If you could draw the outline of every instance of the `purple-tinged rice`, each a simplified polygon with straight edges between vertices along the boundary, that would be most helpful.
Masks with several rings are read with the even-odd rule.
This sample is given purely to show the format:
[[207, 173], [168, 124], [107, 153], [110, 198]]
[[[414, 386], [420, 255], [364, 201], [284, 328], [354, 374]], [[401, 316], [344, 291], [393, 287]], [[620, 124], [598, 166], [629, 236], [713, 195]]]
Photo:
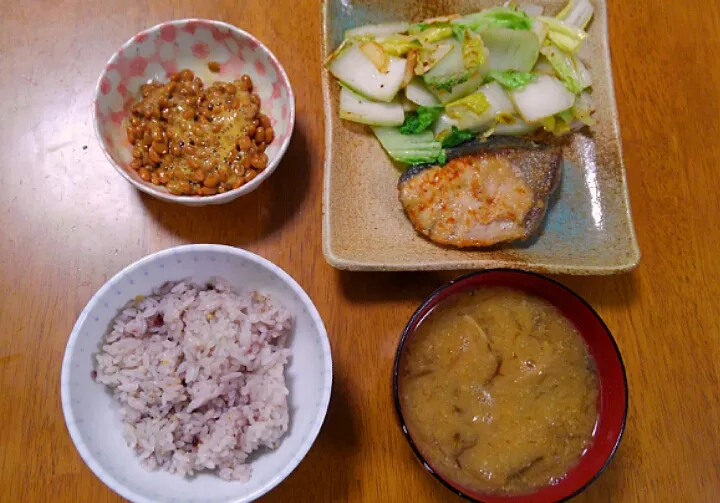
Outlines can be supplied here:
[[135, 299], [116, 318], [100, 352], [96, 354], [96, 381], [109, 387], [120, 404], [125, 439], [147, 469], [160, 469], [186, 476], [205, 470], [216, 471], [222, 479], [247, 481], [252, 476], [248, 456], [261, 447], [275, 448], [288, 428], [287, 390], [284, 377], [284, 367], [291, 355], [286, 343], [292, 328], [292, 313], [268, 297], [254, 292], [238, 295], [222, 279], [204, 288], [185, 281], [166, 283], [148, 297]]

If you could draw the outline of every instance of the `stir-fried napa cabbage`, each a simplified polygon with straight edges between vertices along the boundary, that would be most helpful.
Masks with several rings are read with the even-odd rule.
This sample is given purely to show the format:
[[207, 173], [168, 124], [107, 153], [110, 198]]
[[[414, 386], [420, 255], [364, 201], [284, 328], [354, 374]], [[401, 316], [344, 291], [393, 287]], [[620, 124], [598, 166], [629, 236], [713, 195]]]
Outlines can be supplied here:
[[587, 33], [594, 11], [591, 0], [569, 0], [562, 10], [554, 14], [537, 5], [519, 5], [515, 2], [463, 15], [454, 14], [413, 23], [403, 22], [361, 26], [348, 30], [341, 45], [328, 58], [325, 65], [341, 85], [340, 114], [343, 119], [371, 125], [375, 134], [392, 159], [405, 164], [443, 162], [445, 149], [479, 136], [486, 137], [493, 134], [526, 135], [542, 129], [559, 136], [595, 124], [592, 96], [591, 52]]

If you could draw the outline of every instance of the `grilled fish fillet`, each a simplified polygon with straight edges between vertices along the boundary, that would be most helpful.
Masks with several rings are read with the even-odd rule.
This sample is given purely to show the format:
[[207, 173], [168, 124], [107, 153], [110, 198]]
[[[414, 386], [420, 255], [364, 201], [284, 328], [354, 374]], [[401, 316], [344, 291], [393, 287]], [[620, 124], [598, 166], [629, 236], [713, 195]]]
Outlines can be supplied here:
[[558, 149], [542, 146], [526, 140], [509, 137], [496, 137], [485, 141], [477, 140], [451, 150], [448, 155], [450, 160], [444, 165], [426, 165], [412, 167], [403, 174], [398, 184], [400, 201], [416, 230], [435, 242], [456, 247], [486, 247], [503, 242], [527, 239], [539, 229], [545, 214], [549, 198], [560, 181], [562, 156]]

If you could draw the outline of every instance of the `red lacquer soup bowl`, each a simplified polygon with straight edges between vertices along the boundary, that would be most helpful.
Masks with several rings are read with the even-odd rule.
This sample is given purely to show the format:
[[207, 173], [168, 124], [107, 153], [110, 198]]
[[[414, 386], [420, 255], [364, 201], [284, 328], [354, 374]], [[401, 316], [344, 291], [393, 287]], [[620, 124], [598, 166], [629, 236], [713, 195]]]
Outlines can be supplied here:
[[[482, 503], [548, 503], [565, 501], [580, 493], [596, 480], [608, 465], [617, 449], [623, 434], [628, 409], [628, 391], [625, 369], [617, 346], [607, 326], [589, 304], [568, 288], [552, 280], [536, 274], [512, 270], [499, 269], [473, 273], [454, 280], [438, 289], [425, 300], [408, 322], [398, 347], [393, 372], [393, 389], [395, 404], [403, 432], [423, 466], [450, 490], [471, 501]], [[581, 334], [596, 365], [599, 388], [598, 401], [598, 420], [590, 445], [576, 466], [556, 483], [522, 495], [502, 495], [478, 493], [462, 486], [436, 470], [425, 458], [413, 439], [404, 420], [400, 399], [398, 378], [400, 362], [405, 348], [420, 324], [433, 309], [451, 296], [485, 287], [504, 287], [524, 291], [546, 300], [558, 308], [575, 326]]]

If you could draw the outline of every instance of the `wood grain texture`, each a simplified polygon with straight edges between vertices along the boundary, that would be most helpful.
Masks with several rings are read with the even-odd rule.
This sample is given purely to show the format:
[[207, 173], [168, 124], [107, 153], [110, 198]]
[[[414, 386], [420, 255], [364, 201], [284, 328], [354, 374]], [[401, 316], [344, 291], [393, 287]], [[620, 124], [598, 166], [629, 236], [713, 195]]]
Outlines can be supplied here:
[[[292, 274], [314, 299], [327, 326], [333, 348], [335, 383], [328, 418], [315, 446], [295, 472], [263, 502], [460, 501], [420, 469], [396, 424], [390, 390], [390, 368], [401, 329], [420, 301], [455, 273], [341, 273], [330, 268], [322, 259], [320, 230], [323, 129], [320, 77], [320, 9], [318, 0], [258, 2], [172, 0], [168, 2], [102, 0], [94, 3], [77, 0], [15, 2], [0, 0], [0, 117], [0, 237], [0, 319], [4, 328], [0, 340], [0, 500], [10, 502], [109, 502], [122, 501], [93, 476], [74, 449], [63, 423], [59, 394], [60, 362], [72, 324], [92, 294], [117, 270], [152, 251], [187, 242], [224, 243], [243, 247], [267, 257]], [[716, 2], [656, 0], [609, 1], [609, 16], [616, 89], [634, 214], [643, 260], [634, 274], [602, 278], [559, 277], [596, 307], [616, 336], [627, 367], [630, 389], [630, 412], [624, 441], [611, 467], [577, 502], [720, 502], [720, 287], [717, 251], [720, 244], [720, 172], [718, 168], [720, 123], [720, 5]], [[93, 134], [90, 105], [97, 76], [114, 49], [139, 30], [164, 20], [192, 16], [222, 19], [249, 31], [266, 43], [284, 64], [296, 92], [298, 120], [291, 148], [275, 174], [256, 192], [225, 207], [194, 209], [160, 203], [137, 193], [115, 173], [102, 154]]]

